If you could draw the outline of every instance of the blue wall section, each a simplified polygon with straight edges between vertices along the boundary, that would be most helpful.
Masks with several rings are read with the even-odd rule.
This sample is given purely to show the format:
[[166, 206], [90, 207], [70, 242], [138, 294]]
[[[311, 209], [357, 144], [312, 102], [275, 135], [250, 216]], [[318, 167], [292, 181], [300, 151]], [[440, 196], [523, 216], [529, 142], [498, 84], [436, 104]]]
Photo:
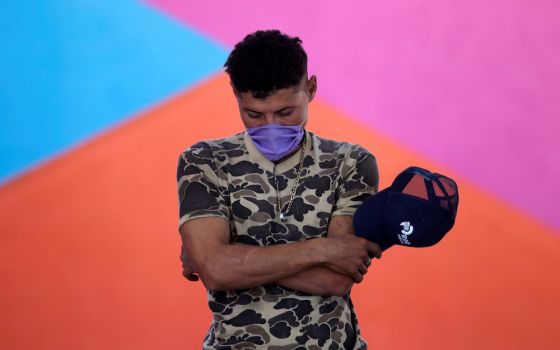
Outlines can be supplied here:
[[47, 0], [38, 2], [25, 0], [3, 2], [0, 6], [0, 184], [38, 162], [43, 161], [85, 138], [194, 83], [221, 68], [227, 56], [226, 50], [186, 27], [141, 3], [130, 1]]

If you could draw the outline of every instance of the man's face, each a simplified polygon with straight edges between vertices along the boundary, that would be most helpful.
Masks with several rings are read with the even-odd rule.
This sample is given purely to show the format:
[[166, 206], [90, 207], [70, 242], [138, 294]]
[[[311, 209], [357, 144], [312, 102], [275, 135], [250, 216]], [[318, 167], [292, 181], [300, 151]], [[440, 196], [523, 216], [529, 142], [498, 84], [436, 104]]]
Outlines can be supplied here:
[[276, 91], [269, 96], [263, 99], [258, 99], [253, 97], [251, 92], [234, 92], [237, 99], [239, 109], [242, 121], [246, 128], [251, 128], [271, 124], [288, 125], [292, 126], [306, 124], [308, 113], [308, 105], [314, 97], [317, 89], [316, 77], [312, 76], [308, 81], [304, 76], [299, 86], [282, 89]]

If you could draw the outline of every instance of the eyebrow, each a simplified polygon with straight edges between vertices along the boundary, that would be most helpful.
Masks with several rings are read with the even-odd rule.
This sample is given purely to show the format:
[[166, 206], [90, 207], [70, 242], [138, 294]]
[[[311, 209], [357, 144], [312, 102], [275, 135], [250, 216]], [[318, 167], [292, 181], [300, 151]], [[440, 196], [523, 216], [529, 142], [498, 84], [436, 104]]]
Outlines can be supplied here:
[[[288, 107], [284, 107], [274, 112], [275, 113], [279, 113], [284, 111], [290, 109], [294, 108], [294, 106], [286, 106]], [[262, 112], [256, 111], [248, 108], [244, 108], [245, 111], [258, 114], [262, 114]]]

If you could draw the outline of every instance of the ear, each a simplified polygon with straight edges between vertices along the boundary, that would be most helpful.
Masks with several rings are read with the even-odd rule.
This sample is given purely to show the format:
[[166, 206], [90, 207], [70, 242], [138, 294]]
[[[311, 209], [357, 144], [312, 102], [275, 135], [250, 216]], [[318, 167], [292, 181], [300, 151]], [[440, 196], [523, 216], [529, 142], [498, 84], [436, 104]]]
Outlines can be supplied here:
[[309, 79], [307, 83], [307, 87], [309, 99], [310, 103], [314, 98], [317, 90], [317, 79], [315, 75], [312, 75]]

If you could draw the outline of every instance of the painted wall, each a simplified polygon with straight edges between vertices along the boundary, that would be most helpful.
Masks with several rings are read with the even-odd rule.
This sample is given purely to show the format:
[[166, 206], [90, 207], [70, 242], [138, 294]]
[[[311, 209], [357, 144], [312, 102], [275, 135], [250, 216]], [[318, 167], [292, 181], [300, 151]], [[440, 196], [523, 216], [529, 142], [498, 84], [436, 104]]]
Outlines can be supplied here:
[[560, 41], [560, 3], [542, 0], [449, 2], [445, 1], [354, 2], [292, 1], [270, 4], [249, 0], [241, 2], [156, 0], [144, 1], [46, 1], [39, 4], [25, 0], [0, 5], [0, 225], [0, 280], [0, 348], [13, 349], [88, 348], [197, 349], [211, 321], [202, 285], [184, 280], [180, 274], [177, 200], [175, 174], [178, 154], [197, 140], [226, 136], [242, 129], [222, 66], [231, 47], [246, 34], [260, 28], [277, 28], [302, 38], [310, 60], [310, 72], [319, 78], [319, 95], [312, 105], [309, 128], [322, 136], [359, 143], [377, 155], [383, 188], [398, 172], [413, 163], [452, 176], [460, 183], [461, 207], [455, 228], [438, 246], [427, 249], [392, 248], [352, 293], [363, 333], [373, 347], [396, 349], [454, 348], [554, 348], [558, 343], [560, 275], [560, 221], [555, 205], [560, 194], [560, 162], [556, 154], [560, 146]]

